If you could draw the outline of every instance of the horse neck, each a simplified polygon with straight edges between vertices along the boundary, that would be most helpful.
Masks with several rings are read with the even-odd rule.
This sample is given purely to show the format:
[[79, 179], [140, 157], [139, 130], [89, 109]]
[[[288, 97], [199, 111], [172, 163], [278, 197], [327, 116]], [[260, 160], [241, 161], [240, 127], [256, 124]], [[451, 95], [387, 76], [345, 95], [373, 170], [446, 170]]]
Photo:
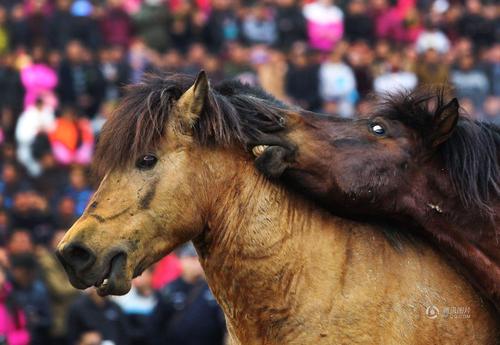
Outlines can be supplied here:
[[[423, 231], [431, 235], [443, 252], [450, 254], [459, 261], [465, 270], [464, 274], [498, 305], [500, 305], [500, 264], [500, 204], [498, 200], [492, 203], [493, 216], [483, 214], [475, 208], [465, 206], [458, 195], [451, 186], [451, 182], [443, 175], [435, 174], [425, 177], [421, 176], [416, 178], [409, 194], [402, 197], [406, 202], [405, 208], [407, 214], [421, 226]], [[430, 171], [440, 171], [434, 166], [430, 166], [420, 170], [428, 175]]]
[[[271, 183], [257, 172], [248, 158], [220, 154], [217, 161], [226, 163], [217, 172], [218, 177], [213, 177], [212, 204], [205, 231], [194, 242], [200, 253], [200, 260], [203, 266], [211, 288], [223, 309], [232, 329], [251, 330], [250, 338], [259, 338], [258, 333], [264, 334], [273, 322], [279, 322], [281, 315], [287, 318], [293, 296], [290, 291], [300, 290], [296, 285], [300, 275], [311, 260], [317, 262], [328, 261], [327, 267], [318, 267], [317, 271], [318, 277], [329, 277], [336, 272], [340, 271], [343, 260], [328, 258], [336, 253], [344, 253], [346, 231], [341, 231], [343, 220], [338, 219], [339, 226], [332, 225], [332, 217], [280, 187]], [[336, 286], [335, 277], [328, 280], [328, 284]], [[238, 334], [238, 339], [246, 339], [246, 334]]]

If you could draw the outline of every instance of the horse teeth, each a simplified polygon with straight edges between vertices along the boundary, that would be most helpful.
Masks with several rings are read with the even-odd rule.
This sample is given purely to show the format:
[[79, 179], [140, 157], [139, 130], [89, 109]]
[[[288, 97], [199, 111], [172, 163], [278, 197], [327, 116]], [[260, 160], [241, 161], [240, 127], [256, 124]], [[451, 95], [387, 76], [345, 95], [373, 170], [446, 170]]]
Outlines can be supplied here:
[[101, 285], [100, 286], [100, 287], [104, 287], [108, 285], [108, 281], [109, 281], [107, 277], [106, 279], [104, 279]]
[[268, 145], [259, 145], [254, 147], [253, 146], [252, 153], [257, 157], [258, 157], [263, 154], [266, 149], [267, 149]]

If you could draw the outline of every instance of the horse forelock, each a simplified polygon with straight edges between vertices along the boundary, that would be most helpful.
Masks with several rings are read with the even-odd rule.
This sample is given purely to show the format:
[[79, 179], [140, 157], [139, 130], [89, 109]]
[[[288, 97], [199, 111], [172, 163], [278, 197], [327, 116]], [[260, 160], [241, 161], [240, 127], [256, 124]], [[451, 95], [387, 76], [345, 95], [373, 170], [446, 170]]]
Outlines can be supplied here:
[[[94, 160], [94, 171], [101, 176], [108, 172], [125, 168], [141, 155], [153, 151], [159, 147], [165, 134], [165, 129], [177, 100], [194, 82], [193, 76], [177, 74], [147, 75], [140, 83], [128, 86], [123, 99], [105, 124], [99, 138]], [[228, 81], [210, 89], [201, 114], [193, 129], [193, 137], [203, 145], [224, 145], [243, 144], [258, 137], [261, 133], [274, 131], [283, 128], [286, 105], [278, 101], [260, 89], [243, 84], [237, 81]]]
[[[472, 120], [461, 114], [456, 127], [449, 139], [439, 146], [438, 151], [445, 168], [449, 173], [452, 185], [465, 207], [472, 207], [489, 216], [493, 212], [492, 203], [500, 198], [500, 130], [497, 126], [484, 122]], [[401, 122], [419, 134], [425, 143], [432, 134], [434, 116], [440, 112], [447, 103], [449, 90], [442, 88], [420, 88], [415, 91], [409, 92], [407, 91], [384, 96], [373, 114]]]

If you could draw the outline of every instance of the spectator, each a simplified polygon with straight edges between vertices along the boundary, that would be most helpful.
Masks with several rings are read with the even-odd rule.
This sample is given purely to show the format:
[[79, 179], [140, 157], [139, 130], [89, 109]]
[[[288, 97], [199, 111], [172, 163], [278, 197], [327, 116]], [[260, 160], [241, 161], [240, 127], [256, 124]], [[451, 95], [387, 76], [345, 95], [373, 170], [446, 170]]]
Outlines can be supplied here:
[[420, 60], [416, 68], [416, 74], [420, 85], [426, 85], [433, 84], [446, 83], [449, 79], [449, 67], [447, 64], [443, 64], [442, 61], [443, 56], [439, 54], [437, 50], [430, 48], [422, 54], [419, 58]]
[[458, 23], [458, 27], [461, 35], [469, 38], [478, 45], [483, 45], [487, 43], [492, 32], [487, 32], [491, 29], [488, 22], [484, 17], [482, 13], [483, 8], [480, 0], [469, 0], [465, 1], [465, 5], [466, 4], [464, 12]]
[[78, 218], [76, 212], [76, 206], [75, 202], [73, 198], [69, 196], [64, 196], [59, 199], [57, 207], [56, 216], [56, 227], [63, 229], [69, 229]]
[[55, 122], [54, 128], [49, 136], [51, 145], [56, 161], [62, 165], [66, 165], [74, 163], [81, 164], [89, 164], [91, 159], [94, 142], [93, 132], [89, 120], [78, 116], [74, 107], [67, 106], [62, 109], [61, 116]]
[[4, 248], [6, 246], [10, 228], [10, 218], [8, 213], [6, 209], [0, 208], [0, 248]]
[[41, 46], [36, 46], [33, 50], [33, 61], [21, 70], [21, 80], [25, 89], [25, 98], [24, 103], [25, 109], [35, 104], [39, 98], [48, 108], [54, 110], [57, 106], [57, 100], [54, 91], [58, 81], [56, 72], [49, 66], [45, 60], [45, 49]]
[[29, 25], [26, 19], [25, 11], [22, 3], [17, 3], [12, 7], [11, 12], [11, 20], [9, 25], [10, 39], [10, 44], [12, 48], [25, 48], [29, 46], [31, 42], [31, 38], [30, 34]]
[[7, 281], [6, 273], [3, 267], [0, 264], [0, 343], [11, 345], [30, 345], [30, 336], [27, 328], [25, 315], [20, 306], [18, 305], [13, 297], [11, 284]]
[[3, 205], [6, 209], [11, 209], [14, 204], [14, 198], [16, 194], [20, 191], [29, 187], [29, 183], [22, 175], [21, 171], [18, 166], [12, 162], [8, 162], [3, 165], [2, 172], [2, 177], [0, 180], [0, 193], [2, 197]]
[[320, 108], [321, 102], [319, 92], [319, 67], [317, 64], [311, 63], [311, 58], [306, 46], [300, 43], [297, 43], [293, 45], [290, 55], [290, 64], [285, 79], [285, 88], [287, 93], [293, 102], [299, 105], [305, 109], [316, 110]]
[[14, 288], [13, 293], [13, 297], [18, 305], [22, 306], [26, 314], [27, 322], [31, 336], [31, 345], [44, 345], [50, 342], [49, 332], [52, 320], [50, 306], [47, 292], [45, 286], [37, 277], [37, 265], [34, 256], [30, 253], [11, 255], [11, 267], [12, 283]]
[[122, 0], [107, 0], [105, 9], [102, 17], [100, 21], [100, 26], [103, 39], [105, 44], [122, 46], [125, 49], [130, 43], [132, 35], [132, 20], [129, 15], [124, 9]]
[[32, 253], [34, 249], [34, 245], [29, 230], [21, 229], [13, 229], [10, 234], [8, 238], [6, 248], [9, 254], [14, 256], [20, 254]]
[[338, 112], [343, 116], [352, 116], [354, 111], [354, 104], [357, 98], [356, 83], [355, 77], [352, 69], [343, 60], [346, 46], [343, 42], [330, 55], [329, 60], [325, 62], [321, 65], [319, 73], [320, 85], [320, 93], [324, 102], [329, 102], [333, 101], [339, 104]]
[[147, 269], [138, 277], [133, 280], [130, 292], [123, 296], [114, 297], [114, 300], [123, 310], [127, 318], [131, 345], [146, 345], [154, 343], [151, 338], [150, 327], [153, 311], [158, 301], [158, 295], [154, 290], [152, 284], [152, 269]]
[[277, 0], [276, 16], [275, 21], [276, 21], [277, 39], [277, 47], [286, 51], [296, 42], [300, 41], [304, 41], [307, 39], [306, 24], [304, 16], [301, 9], [297, 4], [297, 0]]
[[85, 61], [86, 50], [80, 42], [72, 40], [66, 45], [66, 56], [61, 65], [58, 72], [59, 83], [57, 89], [60, 103], [66, 105], [72, 105], [77, 107], [85, 114], [89, 116], [94, 114], [97, 110], [102, 99], [105, 90], [103, 78], [99, 70], [94, 66]]
[[92, 331], [97, 331], [102, 337], [103, 341], [109, 341], [117, 345], [127, 345], [129, 342], [127, 323], [126, 318], [121, 309], [117, 304], [108, 298], [99, 296], [95, 288], [90, 288], [71, 305], [67, 314], [67, 328], [68, 344], [71, 345], [81, 343], [83, 334]]
[[364, 0], [355, 0], [348, 2], [347, 12], [345, 20], [345, 37], [348, 41], [353, 42], [361, 40], [366, 41], [371, 44], [374, 39], [374, 29], [373, 20], [368, 13], [366, 4]]
[[36, 254], [41, 270], [41, 276], [47, 288], [48, 296], [52, 310], [53, 320], [50, 331], [51, 338], [53, 344], [67, 344], [65, 319], [70, 306], [79, 294], [78, 290], [72, 287], [68, 280], [63, 267], [54, 255], [54, 251], [57, 245], [64, 235], [65, 230], [59, 230], [54, 233], [48, 248], [40, 246], [37, 250]]
[[242, 33], [245, 40], [251, 44], [265, 44], [272, 45], [277, 39], [277, 31], [275, 19], [271, 10], [262, 3], [257, 2], [250, 9], [250, 14], [243, 19], [242, 26]]
[[337, 42], [338, 42], [342, 39], [344, 31], [344, 15], [341, 9], [333, 4], [333, 0], [317, 0], [304, 6], [303, 12], [307, 22], [307, 29], [309, 40], [311, 47], [322, 51], [328, 52], [332, 50]]
[[49, 42], [49, 46], [53, 49], [63, 50], [67, 43], [71, 40], [76, 38], [75, 34], [77, 23], [76, 17], [71, 12], [71, 0], [57, 0], [55, 3], [56, 7], [55, 10], [48, 19], [47, 28], [47, 35]]
[[182, 273], [181, 277], [167, 285], [161, 292], [161, 298], [156, 308], [152, 324], [154, 344], [185, 345], [223, 345], [225, 330], [224, 317], [204, 279], [202, 269], [193, 246], [189, 244], [181, 248], [178, 252], [182, 267]]
[[429, 21], [428, 20], [425, 30], [421, 32], [417, 39], [416, 43], [416, 47], [417, 53], [423, 53], [431, 49], [436, 51], [441, 54], [447, 53], [450, 48], [450, 41], [443, 32], [439, 30], [437, 26]]
[[71, 197], [75, 201], [76, 213], [79, 217], [82, 214], [91, 197], [93, 193], [91, 188], [89, 187], [86, 175], [84, 171], [81, 167], [76, 166], [71, 169], [70, 174], [70, 184], [65, 194]]
[[388, 70], [375, 78], [374, 83], [374, 91], [380, 94], [385, 94], [400, 90], [413, 90], [417, 85], [418, 81], [416, 75], [412, 72], [403, 68], [402, 55], [397, 52], [392, 52], [389, 58], [388, 65]]
[[83, 332], [80, 337], [76, 343], [76, 345], [103, 345], [102, 339], [102, 335], [98, 332], [93, 330], [90, 330]]
[[40, 244], [46, 243], [46, 242], [51, 236], [54, 221], [48, 205], [47, 199], [39, 194], [34, 189], [27, 189], [20, 192], [15, 195], [13, 208], [11, 210], [11, 218], [12, 226], [16, 228], [23, 228], [29, 230], [35, 243]]
[[240, 31], [238, 19], [233, 8], [233, 0], [213, 0], [212, 4], [213, 8], [206, 24], [206, 32], [205, 34], [207, 47], [212, 52], [219, 52], [227, 43], [237, 41], [240, 36]]
[[17, 155], [18, 155], [18, 159], [26, 168], [32, 177], [41, 174], [41, 168], [39, 163], [33, 155], [33, 150], [32, 146], [39, 135], [46, 135], [52, 131], [55, 124], [55, 120], [53, 108], [44, 103], [43, 99], [37, 98], [34, 105], [30, 106], [21, 114], [16, 127], [16, 138], [18, 146]]
[[133, 19], [138, 35], [145, 43], [149, 47], [157, 51], [162, 52], [166, 51], [170, 44], [170, 39], [167, 28], [169, 17], [165, 3], [161, 0], [145, 0], [141, 5], [139, 12], [133, 15]]
[[458, 66], [452, 70], [451, 76], [451, 80], [457, 91], [457, 96], [470, 99], [473, 103], [475, 107], [480, 107], [486, 98], [490, 90], [490, 87], [488, 79], [485, 73], [475, 66], [475, 59], [473, 55], [466, 55], [459, 58]]
[[486, 100], [483, 107], [483, 112], [485, 120], [494, 124], [498, 126], [500, 126], [500, 96], [491, 96], [486, 99]]

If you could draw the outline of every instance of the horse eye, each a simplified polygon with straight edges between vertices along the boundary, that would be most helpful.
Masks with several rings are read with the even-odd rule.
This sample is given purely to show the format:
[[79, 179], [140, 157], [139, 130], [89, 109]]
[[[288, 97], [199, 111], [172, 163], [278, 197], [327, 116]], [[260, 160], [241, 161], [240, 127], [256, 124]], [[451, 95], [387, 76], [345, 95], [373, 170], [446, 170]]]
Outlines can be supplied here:
[[138, 159], [138, 161], [136, 163], [136, 167], [139, 169], [143, 170], [147, 170], [153, 168], [157, 162], [157, 160], [158, 160], [156, 156], [149, 154], [147, 155], [145, 155]]
[[385, 129], [379, 124], [374, 124], [370, 126], [373, 133], [380, 136], [385, 134]]

